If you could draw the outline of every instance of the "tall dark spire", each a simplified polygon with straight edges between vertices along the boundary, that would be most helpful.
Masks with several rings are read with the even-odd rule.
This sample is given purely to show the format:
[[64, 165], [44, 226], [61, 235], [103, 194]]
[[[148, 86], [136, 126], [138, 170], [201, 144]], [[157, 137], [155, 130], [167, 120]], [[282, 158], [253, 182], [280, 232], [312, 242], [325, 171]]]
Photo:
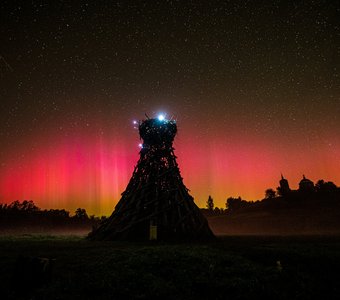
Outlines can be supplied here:
[[285, 196], [290, 193], [291, 190], [289, 186], [288, 180], [284, 178], [283, 174], [281, 172], [281, 177], [279, 190], [281, 195], [284, 196]]
[[212, 238], [213, 234], [210, 229], [206, 220], [188, 192], [188, 190], [183, 183], [177, 163], [172, 144], [177, 131], [177, 126], [175, 120], [157, 119], [149, 119], [139, 122], [139, 133], [143, 141], [139, 159], [128, 185], [110, 218], [89, 234], [89, 239], [104, 240], [139, 240], [158, 239], [162, 240], [191, 239], [203, 239]]

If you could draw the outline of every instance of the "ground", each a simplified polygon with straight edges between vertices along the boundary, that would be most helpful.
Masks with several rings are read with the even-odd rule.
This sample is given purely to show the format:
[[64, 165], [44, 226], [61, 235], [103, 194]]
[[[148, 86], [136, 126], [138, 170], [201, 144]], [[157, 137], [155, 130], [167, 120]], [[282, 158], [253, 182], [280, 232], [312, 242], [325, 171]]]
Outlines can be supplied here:
[[[81, 236], [47, 236], [35, 235], [7, 236], [0, 237], [0, 280], [2, 295], [1, 299], [83, 299], [252, 299], [256, 298], [287, 299], [340, 299], [340, 274], [340, 237], [332, 236], [277, 237], [269, 236], [238, 236], [221, 237], [215, 242], [209, 243], [185, 244], [104, 242], [87, 241]], [[16, 259], [21, 256], [56, 258], [51, 281], [41, 287], [29, 289], [25, 285], [25, 278], [12, 277], [16, 270]]]

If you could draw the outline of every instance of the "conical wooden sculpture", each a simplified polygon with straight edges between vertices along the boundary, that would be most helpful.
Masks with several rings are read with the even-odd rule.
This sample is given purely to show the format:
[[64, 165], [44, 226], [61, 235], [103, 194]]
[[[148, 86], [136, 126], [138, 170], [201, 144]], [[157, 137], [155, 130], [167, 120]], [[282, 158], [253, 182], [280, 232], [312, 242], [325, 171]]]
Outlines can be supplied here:
[[111, 216], [89, 234], [89, 238], [95, 240], [147, 240], [151, 239], [166, 240], [191, 240], [210, 239], [214, 236], [201, 212], [194, 202], [183, 182], [176, 160], [172, 144], [177, 131], [177, 126], [175, 120], [158, 119], [149, 119], [139, 122], [139, 129], [140, 137], [144, 140], [140, 153], [140, 158], [126, 189]]

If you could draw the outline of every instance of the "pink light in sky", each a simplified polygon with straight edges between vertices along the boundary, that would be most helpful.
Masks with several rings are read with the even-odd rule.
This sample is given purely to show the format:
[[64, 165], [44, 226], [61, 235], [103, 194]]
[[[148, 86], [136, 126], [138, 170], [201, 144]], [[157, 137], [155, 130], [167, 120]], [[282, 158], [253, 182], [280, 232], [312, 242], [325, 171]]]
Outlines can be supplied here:
[[[90, 214], [109, 215], [120, 198], [120, 194], [124, 191], [139, 157], [138, 136], [136, 131], [131, 130], [130, 135], [121, 137], [117, 134], [106, 136], [87, 132], [75, 133], [65, 136], [42, 137], [39, 145], [34, 150], [28, 150], [21, 146], [13, 150], [13, 155], [9, 155], [0, 175], [0, 203], [7, 203], [17, 200], [31, 199], [41, 208], [64, 208], [72, 212], [79, 207], [85, 208]], [[265, 188], [277, 188], [281, 171], [289, 180], [292, 188], [296, 188], [303, 173], [313, 181], [320, 179], [330, 180], [338, 184], [340, 180], [338, 169], [340, 162], [340, 143], [337, 137], [330, 136], [329, 140], [333, 141], [331, 145], [323, 143], [305, 151], [301, 151], [301, 146], [293, 143], [280, 143], [272, 139], [261, 138], [249, 135], [240, 135], [236, 133], [227, 135], [219, 131], [205, 143], [200, 141], [190, 129], [180, 130], [174, 146], [184, 183], [190, 190], [198, 206], [203, 207], [210, 193], [213, 197], [217, 206], [224, 207], [226, 198], [230, 196], [239, 196], [248, 200], [263, 199]]]
[[134, 163], [138, 157], [138, 148], [128, 150], [121, 144], [114, 145], [105, 142], [101, 139], [95, 139], [88, 137], [74, 138], [61, 142], [57, 147], [47, 147], [35, 152], [29, 156], [12, 163], [1, 175], [1, 202], [10, 202], [16, 199], [33, 199], [40, 207], [53, 208], [65, 208], [74, 210], [78, 207], [86, 207], [89, 212], [100, 214], [109, 214], [124, 188], [132, 172]]

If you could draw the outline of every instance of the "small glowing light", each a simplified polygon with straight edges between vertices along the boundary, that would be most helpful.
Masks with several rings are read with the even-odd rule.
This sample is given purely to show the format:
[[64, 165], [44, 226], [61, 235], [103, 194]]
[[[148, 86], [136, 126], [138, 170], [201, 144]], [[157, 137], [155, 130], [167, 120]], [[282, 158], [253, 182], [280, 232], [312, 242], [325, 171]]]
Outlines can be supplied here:
[[138, 123], [135, 119], [133, 122], [134, 126], [135, 125]]
[[138, 147], [139, 146], [141, 149], [143, 146], [143, 144], [139, 143]]
[[164, 121], [165, 120], [165, 116], [162, 114], [161, 113], [158, 117], [159, 121]]

